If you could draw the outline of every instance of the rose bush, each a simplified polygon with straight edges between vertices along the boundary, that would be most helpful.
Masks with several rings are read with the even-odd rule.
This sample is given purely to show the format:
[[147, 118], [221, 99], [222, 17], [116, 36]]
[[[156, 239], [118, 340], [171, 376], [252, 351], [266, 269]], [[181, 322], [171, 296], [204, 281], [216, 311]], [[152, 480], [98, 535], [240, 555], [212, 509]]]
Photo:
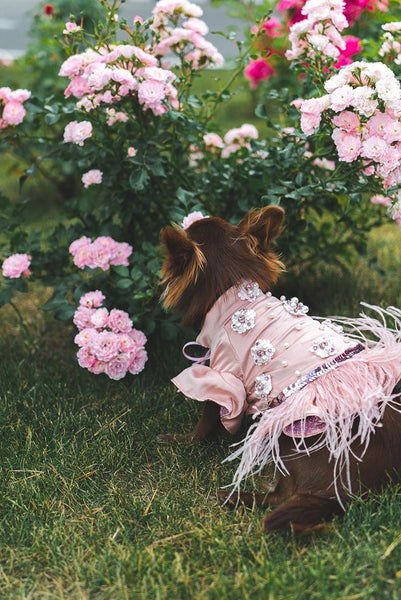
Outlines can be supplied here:
[[[388, 217], [398, 219], [400, 97], [398, 93], [397, 29], [390, 25], [400, 7], [372, 1], [369, 5], [378, 21], [388, 20], [383, 40], [370, 19], [365, 31], [360, 13], [346, 17], [355, 3], [336, 0], [280, 1], [276, 13], [255, 25], [232, 71], [218, 75], [228, 82], [215, 91], [194, 92], [202, 68], [222, 68], [223, 58], [210, 42], [200, 6], [186, 0], [160, 0], [155, 6], [150, 20], [137, 16], [131, 24], [118, 17], [119, 1], [99, 0], [105, 15], [90, 31], [78, 15], [56, 25], [61, 44], [54, 95], [44, 100], [42, 93], [4, 86], [0, 91], [3, 104], [19, 103], [7, 122], [3, 115], [0, 143], [2, 152], [15, 153], [31, 160], [20, 182], [40, 171], [55, 183], [62, 199], [59, 223], [46, 235], [21, 221], [23, 205], [2, 199], [4, 214], [1, 227], [3, 257], [30, 254], [30, 276], [3, 279], [0, 303], [10, 302], [14, 290], [24, 291], [38, 279], [54, 291], [43, 308], [78, 324], [79, 364], [93, 372], [103, 372], [116, 379], [128, 372], [139, 372], [145, 363], [144, 339], [129, 341], [130, 330], [171, 339], [178, 331], [177, 317], [164, 314], [158, 302], [160, 261], [158, 249], [159, 230], [173, 220], [186, 228], [193, 218], [214, 214], [237, 222], [250, 207], [278, 203], [286, 209], [286, 228], [278, 243], [288, 266], [344, 259], [354, 250], [363, 251], [367, 231]], [[230, 98], [232, 82], [242, 76], [257, 100], [255, 123], [234, 123], [230, 131], [221, 131], [215, 117], [218, 108]], [[368, 49], [368, 82], [358, 81], [361, 65], [349, 57], [363, 46], [355, 30], [377, 37], [365, 45]], [[129, 323], [129, 331], [113, 331], [114, 310]], [[344, 80], [343, 90], [333, 84], [351, 72], [354, 80]], [[107, 298], [108, 306], [85, 304], [87, 298], [96, 303]], [[83, 309], [90, 311], [89, 321], [82, 322]], [[270, 5], [251, 4], [258, 12]], [[379, 81], [386, 73], [390, 88]], [[267, 60], [276, 47], [272, 64]], [[56, 12], [45, 16], [57, 20]]]

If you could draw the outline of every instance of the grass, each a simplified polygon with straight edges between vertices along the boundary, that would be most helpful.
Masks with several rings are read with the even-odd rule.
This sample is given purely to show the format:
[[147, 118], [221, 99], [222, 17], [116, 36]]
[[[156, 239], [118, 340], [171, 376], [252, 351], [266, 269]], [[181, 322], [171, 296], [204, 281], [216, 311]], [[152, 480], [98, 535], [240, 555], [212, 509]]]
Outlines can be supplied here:
[[[151, 361], [143, 375], [116, 382], [90, 375], [75, 365], [72, 328], [34, 318], [37, 303], [33, 295], [20, 297], [19, 303], [40, 341], [33, 350], [22, 346], [14, 314], [5, 307], [0, 314], [2, 330], [0, 374], [0, 557], [0, 598], [44, 600], [208, 599], [253, 600], [357, 600], [398, 599], [401, 595], [401, 484], [365, 501], [356, 499], [342, 520], [337, 520], [314, 535], [298, 537], [290, 533], [262, 534], [263, 511], [243, 509], [233, 513], [218, 504], [217, 491], [230, 482], [234, 467], [220, 464], [233, 440], [227, 435], [216, 442], [196, 447], [160, 444], [157, 437], [161, 431], [186, 431], [195, 421], [199, 407], [177, 395], [168, 380], [186, 365], [177, 348], [150, 349]], [[389, 226], [371, 235], [368, 258], [356, 260], [352, 274], [325, 268], [312, 282], [305, 275], [297, 283], [324, 312], [356, 312], [358, 298], [396, 303], [400, 296], [401, 257], [397, 254], [399, 230]], [[380, 275], [368, 266], [376, 260], [383, 271]], [[288, 279], [281, 285], [289, 287], [294, 284]]]

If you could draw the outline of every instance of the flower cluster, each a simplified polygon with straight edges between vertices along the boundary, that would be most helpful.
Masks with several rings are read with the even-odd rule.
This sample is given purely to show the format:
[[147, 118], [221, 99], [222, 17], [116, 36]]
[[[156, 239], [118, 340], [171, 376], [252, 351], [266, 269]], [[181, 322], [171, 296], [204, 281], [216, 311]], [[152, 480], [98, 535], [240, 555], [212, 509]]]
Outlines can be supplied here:
[[85, 267], [93, 268], [100, 268], [105, 271], [109, 269], [111, 265], [116, 266], [126, 266], [130, 265], [128, 259], [133, 250], [132, 246], [124, 242], [117, 242], [108, 236], [101, 236], [97, 238], [92, 242], [90, 238], [83, 236], [71, 243], [69, 250], [73, 257], [73, 261], [76, 266], [81, 269]]
[[135, 375], [142, 371], [147, 360], [147, 354], [144, 348], [147, 340], [145, 335], [141, 331], [134, 329], [128, 314], [123, 310], [113, 309], [109, 312], [102, 304], [105, 297], [100, 291], [89, 292], [80, 298], [80, 304], [74, 315], [73, 321], [79, 330], [74, 341], [80, 348], [77, 354], [79, 365], [95, 374], [105, 373], [111, 379], [118, 380], [124, 377], [128, 372]]
[[321, 55], [332, 60], [336, 60], [339, 58], [341, 51], [345, 49], [345, 42], [340, 32], [349, 25], [344, 13], [345, 4], [344, 0], [307, 0], [301, 11], [306, 18], [292, 25], [290, 29], [289, 40], [291, 44], [291, 48], [286, 51], [286, 58], [291, 61], [296, 59], [303, 60], [315, 59], [317, 55]]
[[12, 90], [8, 87], [0, 87], [0, 110], [2, 107], [2, 113], [0, 117], [0, 130], [11, 125], [18, 125], [22, 123], [26, 113], [23, 103], [31, 97], [31, 91], [24, 89], [20, 89]]
[[71, 121], [65, 128], [64, 133], [64, 142], [69, 143], [74, 143], [80, 146], [83, 146], [85, 140], [92, 136], [92, 124], [88, 121], [83, 121], [79, 122], [75, 121]]
[[2, 272], [4, 277], [14, 278], [18, 278], [22, 276], [28, 277], [31, 273], [29, 269], [31, 258], [28, 254], [14, 254], [5, 259], [2, 265]]
[[381, 47], [379, 50], [379, 56], [388, 58], [387, 57], [393, 60], [396, 65], [401, 65], [401, 22], [393, 22], [382, 25], [382, 28], [385, 32], [383, 36], [383, 42]]
[[[202, 9], [197, 5], [185, 0], [162, 0], [157, 3], [152, 12], [153, 18], [152, 28], [157, 34], [159, 39], [152, 49], [153, 53], [160, 58], [165, 57], [168, 53], [173, 52], [179, 55], [196, 70], [210, 66], [222, 66], [224, 59], [213, 44], [205, 40], [204, 36], [208, 34], [209, 30], [205, 22], [199, 18], [203, 13]], [[184, 19], [178, 27], [180, 18]]]
[[[251, 124], [245, 123], [237, 128], [233, 128], [227, 131], [223, 138], [219, 135], [215, 133], [208, 133], [203, 136], [203, 140], [206, 151], [216, 156], [220, 156], [222, 159], [226, 159], [233, 154], [244, 148], [251, 151], [251, 141], [258, 139], [259, 135], [257, 128]], [[199, 147], [191, 146], [190, 162], [191, 166], [197, 167], [206, 155]]]
[[109, 105], [116, 103], [129, 96], [135, 96], [144, 111], [151, 110], [155, 116], [165, 113], [170, 105], [177, 106], [177, 91], [172, 83], [176, 77], [172, 71], [158, 67], [158, 62], [155, 56], [137, 46], [128, 44], [121, 44], [109, 47], [99, 47], [96, 51], [90, 48], [82, 53], [70, 56], [61, 66], [59, 75], [68, 77], [70, 82], [64, 93], [65, 97], [73, 96], [79, 100], [76, 106], [88, 112], [102, 104]]

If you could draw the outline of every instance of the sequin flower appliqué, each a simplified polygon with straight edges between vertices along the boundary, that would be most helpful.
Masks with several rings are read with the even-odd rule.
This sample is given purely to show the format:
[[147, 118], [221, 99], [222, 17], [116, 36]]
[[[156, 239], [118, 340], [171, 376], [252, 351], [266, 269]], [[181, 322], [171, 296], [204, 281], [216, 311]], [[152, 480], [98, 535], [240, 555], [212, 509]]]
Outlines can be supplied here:
[[255, 326], [255, 318], [256, 314], [253, 309], [242, 309], [237, 311], [232, 315], [231, 320], [231, 326], [232, 330], [240, 334], [242, 334], [251, 329]]

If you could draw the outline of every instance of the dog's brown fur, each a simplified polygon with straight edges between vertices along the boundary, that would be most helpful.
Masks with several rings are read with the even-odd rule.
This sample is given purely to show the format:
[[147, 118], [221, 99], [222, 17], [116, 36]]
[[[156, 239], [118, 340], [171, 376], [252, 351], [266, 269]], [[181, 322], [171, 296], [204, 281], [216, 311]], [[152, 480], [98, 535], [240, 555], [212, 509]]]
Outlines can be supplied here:
[[[231, 287], [246, 279], [256, 281], [265, 293], [274, 285], [283, 266], [272, 246], [282, 227], [284, 211], [277, 206], [268, 206], [248, 213], [236, 227], [221, 219], [213, 217], [196, 221], [186, 231], [174, 226], [167, 227], [160, 233], [166, 256], [162, 271], [165, 288], [163, 299], [165, 307], [181, 312], [185, 324], [194, 324], [206, 314], [218, 297]], [[242, 494], [230, 499], [230, 503], [239, 501], [250, 507], [255, 503], [264, 507], [280, 505], [268, 514], [264, 522], [265, 531], [293, 526], [295, 530], [307, 530], [332, 516], [343, 512], [334, 489], [333, 461], [329, 461], [329, 452], [324, 448], [309, 455], [296, 454], [291, 438], [282, 435], [280, 439], [280, 454], [283, 458], [289, 475], [281, 475], [274, 492], [267, 494]], [[401, 413], [387, 407], [380, 427], [376, 429], [362, 461], [355, 458], [361, 455], [362, 449], [357, 441], [352, 445], [351, 470], [352, 489], [364, 493], [368, 490], [378, 490], [401, 466]], [[219, 407], [211, 400], [205, 403], [203, 415], [193, 431], [188, 436], [166, 435], [161, 437], [165, 440], [184, 440], [198, 442], [215, 435], [220, 426]], [[338, 478], [338, 493], [344, 506], [349, 500], [349, 496]]]

